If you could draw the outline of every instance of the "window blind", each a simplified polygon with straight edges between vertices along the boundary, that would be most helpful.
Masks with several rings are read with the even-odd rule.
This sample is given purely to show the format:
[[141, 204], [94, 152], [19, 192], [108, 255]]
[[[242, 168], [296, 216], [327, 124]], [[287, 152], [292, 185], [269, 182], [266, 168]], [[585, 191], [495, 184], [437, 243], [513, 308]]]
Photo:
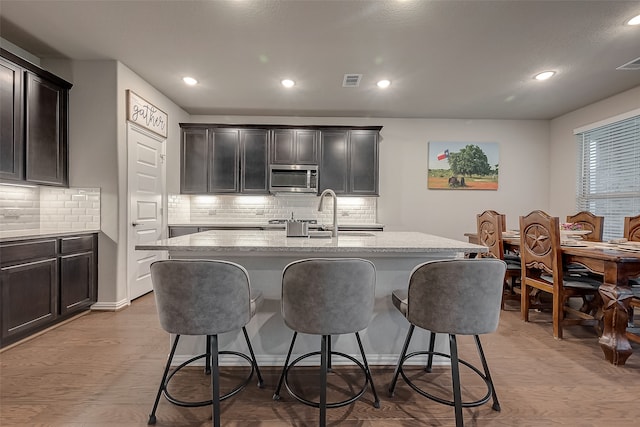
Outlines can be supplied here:
[[596, 215], [605, 217], [603, 239], [608, 240], [623, 237], [624, 217], [640, 215], [640, 114], [636, 116], [595, 128], [576, 133], [578, 148], [578, 166], [576, 208], [580, 211], [589, 211]]

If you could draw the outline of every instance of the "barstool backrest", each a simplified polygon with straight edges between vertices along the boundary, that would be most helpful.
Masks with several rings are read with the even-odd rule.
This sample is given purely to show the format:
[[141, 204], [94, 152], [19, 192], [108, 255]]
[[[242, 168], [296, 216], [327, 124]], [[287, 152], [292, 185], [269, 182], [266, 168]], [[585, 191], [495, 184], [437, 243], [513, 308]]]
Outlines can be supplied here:
[[182, 335], [214, 335], [240, 329], [248, 323], [251, 317], [250, 298], [250, 285], [247, 271], [242, 266], [230, 262], [214, 260], [161, 260], [151, 264], [151, 277], [161, 326], [166, 332]]
[[480, 259], [443, 260], [426, 262], [417, 266], [412, 272], [409, 280], [407, 317], [408, 321], [417, 326], [438, 333], [469, 335], [476, 335], [493, 332], [498, 326], [506, 263], [500, 259], [484, 258]]
[[286, 325], [297, 332], [321, 335], [334, 335], [357, 332], [364, 329], [368, 326], [373, 312], [376, 274], [374, 264], [367, 260], [355, 258], [315, 258], [301, 260], [290, 263], [284, 268], [282, 284], [282, 314]]

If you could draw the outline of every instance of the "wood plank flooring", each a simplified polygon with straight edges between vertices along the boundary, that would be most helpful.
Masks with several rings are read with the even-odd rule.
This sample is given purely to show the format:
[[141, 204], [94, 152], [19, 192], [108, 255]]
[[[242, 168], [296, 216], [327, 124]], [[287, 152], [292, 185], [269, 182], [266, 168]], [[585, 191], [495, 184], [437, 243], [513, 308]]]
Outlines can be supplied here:
[[[119, 312], [93, 312], [29, 341], [0, 353], [0, 425], [4, 427], [62, 426], [67, 427], [146, 426], [168, 350], [168, 336], [159, 326], [152, 294], [134, 301], [131, 307]], [[519, 311], [503, 311], [499, 331], [482, 338], [502, 408], [501, 412], [492, 411], [490, 404], [464, 410], [466, 426], [636, 426], [640, 417], [640, 346], [633, 344], [635, 352], [625, 366], [615, 367], [604, 360], [593, 329], [569, 326], [562, 341], [553, 340], [549, 315], [540, 312], [534, 322], [526, 324], [520, 320]], [[350, 427], [415, 426], [454, 426], [453, 409], [421, 397], [400, 380], [394, 397], [388, 397], [387, 388], [393, 372], [391, 367], [373, 367], [373, 375], [381, 401], [381, 409], [374, 409], [369, 391], [356, 404], [328, 411], [329, 425]], [[280, 369], [264, 367], [263, 372], [266, 384], [262, 390], [251, 384], [237, 395], [222, 403], [222, 422], [224, 426], [268, 427], [317, 425], [318, 410], [294, 401], [283, 388], [279, 402], [271, 400]], [[157, 412], [157, 426], [211, 426], [211, 408], [185, 408], [174, 406], [162, 399]], [[208, 379], [199, 368], [192, 368], [175, 380], [175, 395], [207, 398]], [[313, 370], [301, 369], [291, 381], [313, 393]], [[341, 378], [353, 374], [339, 366], [332, 377], [332, 398], [336, 397], [346, 387]], [[478, 363], [473, 340], [463, 336], [460, 340], [462, 358]], [[466, 396], [477, 396], [482, 390], [477, 380], [465, 376], [462, 380]], [[450, 378], [442, 369], [431, 374], [434, 383], [447, 393]], [[242, 370], [226, 368], [224, 387]]]

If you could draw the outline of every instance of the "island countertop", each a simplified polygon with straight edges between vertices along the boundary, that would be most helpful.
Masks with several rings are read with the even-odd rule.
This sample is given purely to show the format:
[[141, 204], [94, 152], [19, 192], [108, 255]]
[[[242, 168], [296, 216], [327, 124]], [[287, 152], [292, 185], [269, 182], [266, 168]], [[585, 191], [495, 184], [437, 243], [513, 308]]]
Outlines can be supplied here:
[[380, 232], [369, 231], [363, 232], [339, 232], [337, 238], [317, 237], [287, 237], [283, 230], [213, 230], [136, 245], [137, 250], [162, 250], [186, 252], [209, 252], [262, 253], [272, 255], [279, 252], [286, 253], [306, 253], [310, 254], [335, 253], [345, 254], [354, 253], [375, 253], [379, 255], [390, 254], [424, 254], [425, 252], [470, 253], [487, 252], [487, 247], [419, 232], [394, 232], [390, 231]]

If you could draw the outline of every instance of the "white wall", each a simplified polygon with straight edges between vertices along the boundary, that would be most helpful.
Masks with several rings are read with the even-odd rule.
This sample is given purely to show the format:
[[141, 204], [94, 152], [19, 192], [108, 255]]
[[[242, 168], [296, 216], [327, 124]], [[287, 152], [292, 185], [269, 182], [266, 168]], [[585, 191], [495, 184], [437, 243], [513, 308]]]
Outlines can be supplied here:
[[549, 190], [550, 200], [549, 213], [562, 219], [567, 215], [575, 213], [576, 209], [575, 199], [577, 176], [577, 164], [576, 160], [577, 150], [576, 140], [573, 130], [620, 114], [640, 108], [640, 86], [567, 114], [552, 120], [550, 127], [550, 186]]
[[[191, 116], [191, 122], [249, 124], [327, 125], [382, 126], [380, 152], [380, 196], [378, 202], [378, 222], [386, 225], [386, 230], [415, 230], [457, 239], [464, 239], [464, 233], [476, 230], [476, 214], [486, 209], [492, 209], [505, 213], [509, 227], [518, 227], [518, 215], [526, 214], [534, 209], [548, 209], [549, 167], [549, 132], [548, 121], [413, 119], [323, 118], [219, 116]], [[500, 144], [500, 174], [498, 191], [446, 190], [427, 190], [427, 141], [496, 142]], [[179, 156], [168, 158], [168, 169], [179, 168]], [[168, 183], [169, 188], [178, 188], [179, 176], [174, 176], [178, 182]]]
[[123, 64], [115, 61], [43, 61], [43, 67], [74, 84], [70, 92], [69, 164], [70, 186], [88, 186], [101, 188], [101, 232], [99, 240], [99, 260], [98, 307], [108, 309], [114, 309], [128, 304], [126, 276], [127, 250], [127, 151], [126, 128], [126, 90], [131, 89], [169, 115], [168, 143], [179, 153], [180, 132], [177, 122], [187, 121], [188, 115], [180, 108]]

